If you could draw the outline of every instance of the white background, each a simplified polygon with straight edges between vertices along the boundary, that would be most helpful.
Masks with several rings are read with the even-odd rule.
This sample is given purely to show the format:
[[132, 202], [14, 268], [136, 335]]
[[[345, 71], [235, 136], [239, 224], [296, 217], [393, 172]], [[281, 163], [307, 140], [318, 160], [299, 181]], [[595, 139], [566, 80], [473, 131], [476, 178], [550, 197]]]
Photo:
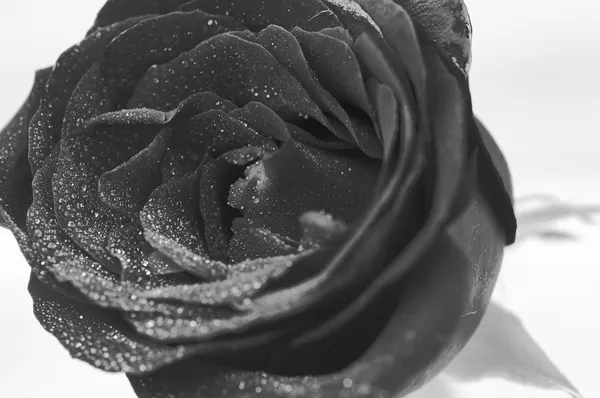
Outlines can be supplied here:
[[[600, 76], [600, 3], [593, 0], [470, 0], [468, 4], [474, 27], [474, 61], [471, 73], [471, 84], [475, 109], [503, 148], [511, 166], [517, 197], [532, 193], [552, 193], [577, 203], [600, 203]], [[599, 310], [600, 296], [600, 228], [569, 222], [563, 225], [574, 230], [581, 236], [579, 242], [550, 244], [532, 241], [516, 248], [507, 255], [503, 272], [504, 301], [523, 318], [525, 324], [562, 370], [587, 397], [600, 396], [600, 342]], [[102, 373], [83, 363], [71, 359], [66, 351], [38, 325], [32, 314], [31, 300], [27, 292], [28, 268], [10, 234], [2, 229], [0, 233], [0, 343], [0, 395], [14, 397], [93, 397], [132, 398], [133, 394], [124, 376]], [[60, 52], [81, 39], [91, 24], [103, 0], [32, 0], [28, 1], [4, 1], [0, 9], [0, 125], [8, 120], [28, 94], [35, 70], [52, 64]], [[565, 395], [538, 392], [499, 381], [491, 381], [466, 389], [461, 398], [469, 392], [475, 397], [557, 397]]]

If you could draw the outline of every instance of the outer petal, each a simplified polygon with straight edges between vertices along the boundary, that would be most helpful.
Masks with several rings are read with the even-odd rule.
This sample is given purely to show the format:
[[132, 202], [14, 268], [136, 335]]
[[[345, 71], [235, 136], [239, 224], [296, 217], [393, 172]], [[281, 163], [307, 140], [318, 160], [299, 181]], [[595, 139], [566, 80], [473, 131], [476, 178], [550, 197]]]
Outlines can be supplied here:
[[279, 0], [275, 1], [253, 0], [191, 0], [177, 9], [183, 11], [188, 11], [197, 9], [217, 15], [228, 15], [241, 22], [252, 31], [257, 31], [264, 28], [270, 24], [278, 25], [286, 29], [290, 29], [297, 26], [305, 30], [316, 31], [324, 28], [340, 26], [340, 22], [323, 4], [321, 0]]
[[80, 80], [98, 59], [101, 55], [107, 44], [120, 34], [138, 23], [143, 18], [137, 18], [105, 27], [96, 31], [94, 35], [87, 36], [84, 40], [63, 52], [57, 60], [49, 78], [40, 101], [40, 105], [31, 121], [29, 131], [29, 162], [34, 173], [41, 167], [44, 161], [60, 138], [66, 109], [69, 101]]
[[83, 360], [97, 367], [107, 371], [124, 371], [131, 372], [148, 371], [157, 366], [172, 362], [182, 357], [186, 351], [184, 347], [171, 347], [152, 342], [132, 333], [118, 312], [107, 310], [91, 304], [71, 300], [55, 290], [41, 283], [32, 275], [28, 288], [34, 302], [34, 313], [36, 317], [46, 330], [57, 337], [73, 357]]
[[471, 48], [472, 28], [467, 8], [463, 0], [393, 0], [406, 10], [418, 28], [426, 38], [439, 44], [462, 71], [467, 75], [471, 62]]
[[31, 202], [31, 183], [32, 177], [27, 160], [28, 125], [37, 109], [46, 83], [52, 70], [51, 68], [39, 70], [36, 74], [34, 85], [30, 94], [23, 106], [11, 121], [0, 133], [0, 225], [13, 229], [18, 228], [23, 229], [27, 208]]
[[513, 207], [512, 190], [510, 173], [506, 162], [497, 144], [481, 122], [472, 117], [470, 124], [470, 133], [472, 142], [479, 147], [479, 151], [477, 177], [478, 184], [491, 206], [505, 233], [507, 246], [514, 243], [516, 236], [517, 222]]

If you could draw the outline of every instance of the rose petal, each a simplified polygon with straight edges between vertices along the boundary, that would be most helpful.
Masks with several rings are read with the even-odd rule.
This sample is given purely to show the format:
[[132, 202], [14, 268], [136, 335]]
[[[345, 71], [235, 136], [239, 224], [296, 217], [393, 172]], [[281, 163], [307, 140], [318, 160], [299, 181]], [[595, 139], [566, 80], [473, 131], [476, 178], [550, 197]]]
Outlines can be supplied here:
[[[85, 302], [74, 301], [62, 295], [56, 290], [43, 285], [33, 275], [30, 281], [29, 290], [34, 300], [34, 312], [40, 323], [62, 343], [74, 357], [84, 360], [94, 366], [107, 371], [120, 371], [134, 373], [150, 372], [169, 363], [179, 361], [191, 354], [208, 354], [215, 353], [219, 356], [235, 355], [259, 344], [263, 344], [273, 337], [273, 333], [247, 338], [238, 339], [232, 342], [220, 342], [191, 346], [173, 346], [157, 343], [132, 332], [131, 327], [124, 321], [120, 312], [107, 310]], [[189, 317], [200, 310], [188, 311], [180, 306], [172, 306], [172, 313], [178, 317]], [[158, 303], [149, 303], [157, 312], [167, 307]], [[124, 309], [139, 311], [133, 307], [125, 307]], [[168, 317], [171, 312], [167, 311], [164, 316]]]
[[328, 130], [319, 125], [312, 124], [299, 126], [294, 124], [286, 123], [292, 139], [315, 148], [327, 150], [343, 150], [355, 148], [357, 144], [338, 140], [335, 136], [331, 134], [331, 130], [345, 135], [347, 132], [335, 119], [328, 117], [330, 124], [330, 130]]
[[68, 102], [81, 79], [100, 57], [107, 44], [120, 34], [142, 20], [144, 18], [136, 18], [126, 21], [117, 23], [100, 29], [60, 55], [49, 78], [38, 109], [32, 120], [29, 132], [29, 161], [34, 172], [39, 168], [54, 146], [60, 140], [63, 121]]
[[253, 130], [266, 137], [282, 142], [286, 141], [291, 136], [284, 121], [271, 109], [265, 105], [259, 102], [252, 101], [240, 108], [229, 112], [229, 115], [240, 121]]
[[207, 91], [193, 94], [182, 101], [174, 112], [167, 121], [169, 123], [177, 123], [194, 115], [210, 111], [211, 110], [219, 110], [228, 113], [233, 111], [238, 108], [230, 101], [222, 98], [212, 92]]
[[109, 232], [118, 226], [126, 224], [128, 220], [123, 216], [109, 209], [102, 204], [98, 190], [98, 183], [100, 176], [128, 160], [151, 142], [158, 131], [158, 126], [130, 126], [115, 125], [92, 128], [83, 133], [62, 140], [56, 170], [53, 181], [53, 188], [56, 216], [59, 225], [76, 243], [105, 265], [119, 267], [106, 248], [106, 244]]
[[[231, 272], [230, 266], [220, 261], [210, 259], [203, 255], [194, 253], [184, 246], [178, 243], [174, 240], [158, 234], [150, 232], [146, 232], [145, 237], [151, 245], [174, 261], [179, 266], [189, 272], [207, 281], [213, 281], [225, 279], [227, 275]], [[268, 261], [264, 259], [259, 259], [262, 261]]]
[[107, 278], [92, 261], [82, 262], [69, 259], [55, 265], [50, 269], [59, 281], [70, 283], [91, 302], [100, 307], [120, 310], [129, 313], [150, 313], [152, 317], [186, 317], [190, 318], [204, 317], [212, 313], [215, 317], [219, 315], [219, 309], [213, 309], [183, 302], [175, 302], [171, 300], [165, 300], [146, 298], [143, 293], [149, 288], [153, 289], [159, 282], [168, 287], [174, 283], [184, 287], [191, 281], [176, 277], [173, 281], [166, 278], [155, 278], [155, 286], [142, 281], [134, 281], [137, 283], [118, 283], [115, 279]]
[[251, 101], [261, 102], [275, 111], [287, 121], [304, 120], [304, 115], [312, 118], [327, 126], [327, 121], [321, 111], [300, 85], [277, 61], [272, 55], [259, 45], [242, 39], [234, 35], [224, 34], [206, 40], [187, 53], [168, 63], [149, 70], [138, 86], [129, 103], [129, 107], [146, 107], [164, 110], [179, 102], [184, 98], [200, 90], [208, 90], [241, 106]]
[[354, 39], [364, 32], [370, 35], [381, 35], [381, 31], [379, 27], [367, 12], [354, 0], [322, 0], [327, 6], [339, 19]]
[[[346, 36], [346, 40], [341, 40], [327, 34], [315, 32], [308, 32], [295, 28], [292, 32], [298, 41], [311, 69], [326, 90], [345, 106], [353, 109], [348, 113], [350, 121], [345, 124], [357, 145], [370, 157], [381, 157], [381, 146], [372, 129], [366, 129], [358, 123], [361, 119], [368, 119], [372, 116], [372, 112], [364, 84], [362, 72], [355, 55], [348, 43], [353, 41], [346, 31], [339, 29], [337, 35]], [[372, 121], [369, 121], [361, 125], [370, 125]]]
[[184, 271], [169, 258], [158, 250], [155, 250], [147, 259], [147, 266], [150, 271], [152, 275], [173, 274], [180, 273]]
[[155, 340], [167, 343], [182, 342], [190, 342], [192, 341], [204, 343], [209, 346], [212, 342], [209, 338], [210, 334], [219, 335], [213, 331], [215, 324], [220, 326], [224, 320], [235, 316], [240, 313], [232, 308], [224, 307], [200, 306], [194, 302], [194, 312], [189, 314], [181, 313], [174, 313], [170, 315], [146, 312], [142, 313], [131, 313], [125, 314], [126, 320], [137, 333]]
[[230, 16], [238, 20], [251, 30], [257, 32], [271, 24], [280, 26], [286, 29], [291, 29], [297, 26], [310, 31], [317, 31], [324, 28], [341, 26], [340, 22], [332, 12], [319, 0], [303, 0], [299, 2], [295, 0], [280, 0], [268, 3], [261, 0], [192, 0], [178, 8], [181, 12], [199, 9], [212, 14]]
[[[133, 222], [121, 228], [117, 228], [110, 232], [107, 243], [107, 247], [111, 254], [120, 260], [122, 266], [121, 277], [121, 281], [132, 281], [131, 276], [138, 274], [149, 276], [149, 271], [144, 269], [143, 264], [148, 256], [153, 252], [152, 247], [143, 239], [143, 231], [139, 223]], [[127, 279], [123, 277], [127, 273]]]
[[[217, 131], [213, 130], [207, 136], [206, 142], [199, 148], [190, 147], [190, 137], [198, 136], [202, 139], [202, 134], [195, 134], [195, 123], [199, 121], [193, 118], [195, 115], [213, 110], [220, 110], [226, 112], [236, 109], [234, 104], [210, 92], [199, 92], [183, 100], [173, 111], [165, 112], [147, 108], [129, 109], [104, 113], [89, 120], [86, 124], [87, 128], [119, 124], [124, 125], [137, 125], [141, 124], [154, 125], [174, 126], [172, 130], [163, 132], [162, 135], [168, 135], [169, 139], [160, 139], [159, 142], [168, 141], [168, 145], [162, 158], [155, 149], [160, 149], [162, 144], [151, 150], [148, 155], [152, 152], [155, 162], [162, 162], [161, 170], [162, 180], [166, 182], [192, 172], [198, 167], [208, 148], [209, 143], [214, 140]], [[149, 156], [144, 156], [146, 160], [150, 160]], [[148, 164], [144, 167], [154, 167]]]
[[158, 300], [143, 298], [143, 292], [148, 286], [140, 282], [140, 287], [130, 283], [121, 283], [112, 275], [107, 273], [103, 266], [88, 258], [84, 257], [75, 260], [71, 258], [53, 264], [48, 270], [52, 272], [58, 281], [70, 283], [86, 298], [85, 302], [91, 302], [100, 307], [130, 312], [147, 312], [156, 314], [152, 316], [196, 316], [207, 311], [194, 305], [189, 305], [185, 303], [175, 303], [171, 301], [165, 302]]
[[254, 259], [293, 254], [298, 252], [298, 245], [293, 243], [287, 238], [263, 228], [256, 228], [252, 227], [242, 219], [235, 219], [233, 225], [233, 237], [229, 242], [228, 255], [232, 262], [240, 262], [249, 259]]
[[[379, 135], [374, 124], [374, 111], [372, 110], [370, 116], [354, 111], [349, 114], [352, 129], [349, 130], [357, 145], [366, 155], [376, 159], [383, 159], [383, 148], [379, 139]], [[337, 132], [340, 128], [346, 129], [334, 120], [332, 124]]]
[[256, 147], [249, 146], [231, 150], [224, 153], [219, 156], [216, 160], [222, 160], [232, 165], [239, 166], [245, 166], [249, 164], [257, 161], [263, 157], [265, 153], [263, 149]]
[[29, 286], [29, 291], [34, 301], [34, 314], [45, 329], [56, 337], [71, 355], [105, 371], [143, 372], [150, 371], [166, 364], [180, 360], [185, 356], [187, 350], [182, 346], [172, 347], [151, 341], [131, 332], [130, 328], [122, 318], [119, 312], [102, 309], [92, 304], [76, 302], [65, 297], [44, 285], [32, 277]]
[[[55, 217], [52, 184], [52, 177], [55, 171], [58, 156], [56, 149], [49, 157], [33, 179], [32, 185], [34, 193], [33, 200], [27, 215], [27, 229], [31, 237], [33, 248], [46, 258], [47, 268], [69, 259], [87, 263], [92, 260], [61, 230]], [[105, 277], [110, 279], [116, 276], [103, 268], [92, 267], [103, 273]]]
[[458, 195], [453, 204], [449, 212], [448, 222], [452, 222], [461, 216], [469, 206], [471, 200], [480, 188], [477, 182], [478, 178], [478, 156], [479, 152], [476, 148], [470, 155], [467, 163], [467, 167], [462, 180], [461, 180], [459, 188], [457, 189]]
[[307, 32], [297, 28], [292, 30], [301, 47], [306, 60], [325, 89], [332, 93], [334, 97], [346, 104], [353, 106], [368, 114], [371, 112], [363, 81], [362, 72], [355, 55], [351, 48], [346, 42], [318, 32]]
[[[303, 282], [283, 291], [270, 293], [256, 300], [248, 306], [252, 311], [249, 318], [250, 322], [255, 322], [262, 319], [284, 319], [304, 311], [308, 308], [318, 308], [323, 305], [331, 311], [341, 302], [337, 300], [319, 301], [318, 297], [328, 292], [327, 284], [337, 283], [338, 292], [349, 292], [348, 299], [352, 296], [357, 283], [359, 287], [367, 284], [369, 279], [365, 279], [364, 275], [375, 275], [379, 272], [379, 268], [373, 266], [371, 259], [364, 259], [365, 255], [372, 253], [381, 253], [380, 248], [365, 251], [352, 249], [362, 248], [360, 240], [364, 239], [365, 233], [375, 227], [379, 217], [388, 217], [386, 208], [378, 205], [372, 208], [359, 226], [340, 251], [336, 247], [323, 251], [318, 251], [314, 256], [327, 255], [306, 263], [305, 267], [309, 270], [305, 278], [299, 279]], [[401, 164], [409, 163], [408, 174], [398, 174], [398, 179], [404, 183], [397, 182], [391, 183], [381, 194], [381, 203], [386, 203], [394, 198], [397, 202], [404, 204], [401, 224], [403, 237], [398, 237], [400, 241], [405, 240], [413, 233], [413, 224], [421, 222], [414, 207], [406, 206], [407, 203], [421, 203], [414, 201], [414, 194], [415, 183], [421, 174], [424, 159], [417, 145], [415, 155], [419, 155], [415, 161], [405, 159]], [[304, 270], [304, 267], [294, 267], [291, 271], [298, 270]], [[403, 244], [397, 244], [399, 251]]]
[[143, 229], [138, 222], [133, 222], [122, 228], [117, 228], [110, 233], [107, 246], [111, 254], [120, 260], [122, 265], [121, 280], [122, 284], [131, 284], [140, 290], [163, 286], [180, 285], [193, 283], [197, 280], [163, 256], [159, 256], [145, 239]]
[[[272, 310], [263, 312], [247, 308], [242, 304], [280, 278], [295, 267], [303, 268], [305, 264], [316, 258], [312, 249], [300, 253], [263, 259], [247, 260], [229, 267], [229, 273], [226, 279], [209, 283], [172, 287], [162, 287], [138, 293], [142, 297], [171, 300], [180, 300], [186, 303], [202, 304], [197, 314], [180, 318], [167, 318], [162, 314], [153, 315], [135, 316], [130, 319], [133, 326], [140, 332], [159, 339], [176, 340], [186, 339], [205, 340], [229, 333], [240, 334], [255, 326], [270, 320], [274, 314]], [[146, 324], [150, 318], [160, 323], [159, 328], [153, 330]], [[214, 266], [219, 262], [204, 259]], [[160, 247], [161, 241], [152, 242], [155, 246]], [[206, 311], [214, 315], [206, 316]], [[195, 258], [199, 262], [203, 260]]]
[[[163, 236], [186, 248], [191, 252], [201, 255], [206, 253], [203, 225], [201, 219], [198, 205], [199, 195], [199, 183], [201, 175], [201, 167], [195, 173], [169, 182], [160, 186], [152, 193], [150, 198], [140, 214], [140, 221], [146, 235], [157, 236]], [[185, 268], [190, 272], [204, 278], [208, 278], [213, 273], [201, 269]]]
[[356, 0], [369, 14], [377, 24], [381, 31], [388, 45], [397, 53], [399, 57], [406, 65], [410, 74], [412, 83], [416, 85], [417, 90], [422, 90], [425, 77], [425, 65], [424, 65], [419, 42], [412, 19], [402, 7], [398, 5], [392, 0]]
[[[114, 90], [112, 95], [118, 105], [126, 105], [129, 99], [139, 81], [151, 66], [165, 63], [172, 60], [184, 52], [191, 50], [197, 45], [214, 36], [224, 32], [235, 30], [243, 30], [244, 27], [229, 17], [210, 15], [200, 11], [195, 11], [187, 13], [174, 13], [148, 19], [139, 23], [115, 39], [106, 48], [100, 66], [109, 86]], [[174, 108], [180, 101], [176, 101], [170, 108]]]
[[337, 129], [332, 131], [334, 134], [339, 133], [338, 137], [343, 140], [350, 142], [355, 142], [350, 132], [354, 132], [351, 121], [347, 113], [333, 96], [320, 85], [309, 68], [301, 47], [294, 35], [278, 26], [271, 25], [261, 31], [256, 41], [271, 53], [290, 73], [306, 90], [317, 105], [325, 111], [335, 116], [348, 130], [342, 129]]
[[102, 27], [121, 21], [138, 16], [144, 15], [165, 13], [173, 11], [179, 4], [186, 2], [186, 0], [107, 0], [97, 16], [94, 27], [89, 32], [94, 32], [97, 28]]
[[132, 216], [141, 210], [151, 193], [162, 182], [161, 162], [170, 139], [170, 130], [162, 130], [149, 145], [124, 163], [101, 175], [98, 181], [98, 188], [100, 200], [107, 206]]
[[466, 75], [469, 69], [471, 61], [471, 46], [472, 28], [467, 8], [463, 0], [446, 0], [434, 1], [412, 0], [394, 0], [405, 9], [420, 32], [431, 41], [439, 44], [456, 66]]
[[137, 109], [129, 109], [104, 113], [92, 118], [86, 122], [87, 128], [95, 127], [103, 125], [113, 125], [117, 124], [126, 125], [137, 125], [141, 124], [150, 125], [161, 125], [165, 124], [174, 116], [177, 110], [169, 112], [164, 112], [153, 109], [143, 108]]
[[107, 79], [104, 76], [98, 63], [95, 63], [85, 74], [79, 81], [68, 102], [63, 121], [62, 135], [60, 139], [65, 139], [78, 134], [82, 134], [88, 128], [87, 123], [88, 120], [100, 115], [114, 110], [116, 103]]
[[[281, 143], [286, 141], [291, 137], [298, 141], [317, 148], [338, 150], [341, 149], [349, 149], [355, 146], [353, 143], [342, 141], [337, 139], [327, 131], [323, 134], [324, 127], [319, 125], [317, 127], [313, 124], [305, 127], [311, 130], [309, 132], [299, 126], [287, 123], [282, 119], [272, 110], [263, 104], [252, 101], [243, 107], [230, 112], [231, 116], [239, 120], [263, 136], [273, 139]], [[333, 130], [337, 132], [343, 132], [343, 128]], [[332, 123], [332, 119], [328, 118], [329, 122]]]
[[[410, 83], [413, 87], [421, 111], [424, 115], [427, 109], [426, 82], [426, 69], [424, 63], [421, 47], [416, 30], [410, 17], [404, 9], [396, 4], [391, 0], [376, 1], [366, 0], [358, 0], [376, 22], [381, 29], [387, 44], [398, 56], [398, 60], [393, 65], [398, 75], [404, 75], [404, 68], [406, 68], [406, 72], [410, 78]], [[428, 128], [426, 117], [424, 120], [420, 121], [422, 128]]]
[[[180, 105], [177, 112], [173, 114], [172, 118], [168, 123], [175, 122], [173, 137], [162, 162], [162, 174], [163, 182], [167, 182], [184, 176], [195, 171], [201, 163], [207, 151], [210, 140], [204, 146], [190, 145], [190, 135], [194, 136], [194, 130], [198, 124], [199, 120], [193, 118], [194, 115], [213, 110], [219, 110], [225, 112], [229, 112], [237, 108], [233, 103], [209, 92], [199, 92], [185, 99]], [[218, 130], [212, 130], [208, 132], [204, 128], [204, 133], [208, 134], [207, 138], [213, 139]], [[190, 120], [185, 121], [183, 116], [189, 116]]]
[[376, 79], [370, 78], [367, 85], [370, 99], [374, 110], [374, 114], [381, 136], [381, 141], [383, 148], [386, 148], [389, 154], [398, 136], [398, 131], [400, 123], [400, 116], [398, 112], [399, 107], [394, 92], [387, 85], [379, 84]]
[[507, 238], [507, 245], [514, 243], [516, 236], [517, 223], [513, 208], [511, 182], [510, 175], [507, 164], [498, 146], [482, 123], [473, 117], [470, 126], [471, 136], [476, 143], [479, 150], [478, 163], [478, 176], [477, 180], [495, 212], [500, 222], [504, 227]]
[[[53, 153], [49, 156], [42, 167], [36, 174], [31, 184], [33, 189], [33, 200], [27, 213], [26, 230], [20, 234], [17, 229], [16, 237], [32, 269], [32, 273], [42, 282], [70, 297], [79, 300], [83, 299], [82, 295], [70, 285], [57, 280], [51, 270], [53, 265], [67, 258], [74, 258], [87, 264], [88, 258], [58, 226], [55, 217], [51, 182], [55, 167], [57, 155], [57, 148]], [[110, 272], [103, 270], [108, 278], [113, 277]]]
[[227, 254], [229, 241], [232, 235], [231, 228], [231, 224], [235, 218], [240, 215], [239, 211], [227, 205], [227, 200], [230, 185], [243, 175], [243, 168], [221, 160], [210, 160], [203, 166], [200, 182], [199, 205], [204, 225], [205, 236], [208, 252], [211, 258], [226, 262], [230, 261]]
[[[40, 254], [38, 262], [32, 263], [37, 275], [41, 276], [43, 281], [49, 284], [59, 292], [64, 292], [70, 296], [79, 299], [83, 295], [100, 306], [139, 311], [149, 311], [167, 313], [182, 313], [186, 306], [173, 306], [140, 299], [118, 284], [117, 277], [111, 273], [102, 265], [94, 261], [84, 252], [58, 227], [54, 214], [51, 181], [55, 166], [55, 155], [51, 155], [45, 164], [37, 173], [33, 183], [35, 189], [34, 200], [28, 215], [28, 226], [31, 236], [31, 247]], [[73, 289], [66, 282], [72, 284], [77, 290]]]
[[255, 146], [269, 152], [276, 150], [277, 148], [272, 142], [251, 129], [236, 119], [219, 110], [211, 110], [195, 116], [185, 123], [179, 130], [177, 135], [178, 140], [186, 142], [186, 144], [192, 146], [197, 153], [201, 154], [205, 153], [213, 158], [231, 150], [246, 146]]
[[149, 336], [153, 339], [167, 342], [171, 345], [181, 342], [186, 342], [187, 353], [195, 358], [190, 360], [203, 368], [210, 369], [221, 364], [235, 364], [234, 366], [253, 368], [259, 367], [264, 364], [270, 350], [266, 351], [264, 347], [276, 344], [284, 333], [280, 330], [273, 330], [243, 335], [237, 337], [217, 338], [205, 341], [195, 341], [199, 330], [203, 330], [204, 326], [198, 326], [200, 321], [218, 323], [220, 319], [225, 318], [229, 315], [225, 309], [204, 307], [205, 311], [199, 316], [180, 315], [175, 317], [171, 316], [158, 316], [146, 313], [130, 314], [127, 317], [128, 322], [132, 323], [138, 333]]
[[343, 42], [351, 46], [353, 41], [352, 37], [346, 29], [340, 28], [326, 28], [319, 31], [320, 33], [338, 40]]
[[31, 202], [32, 193], [31, 186], [32, 174], [27, 161], [28, 139], [27, 131], [31, 119], [38, 108], [43, 91], [52, 69], [49, 68], [37, 71], [32, 89], [27, 99], [21, 108], [5, 128], [0, 131], [0, 182], [0, 224], [12, 230], [23, 230], [25, 226], [25, 218], [27, 210]]
[[[343, 22], [348, 31], [355, 41], [353, 48], [366, 71], [370, 72], [379, 82], [387, 85], [394, 90], [400, 105], [402, 114], [401, 120], [402, 124], [400, 137], [404, 139], [413, 139], [406, 133], [412, 130], [415, 121], [413, 115], [417, 110], [414, 99], [410, 90], [411, 86], [403, 62], [411, 62], [418, 65], [418, 60], [403, 60], [391, 49], [386, 41], [380, 28], [366, 11], [356, 1], [336, 0], [325, 0], [328, 5]], [[405, 35], [391, 39], [397, 42], [397, 46], [406, 47], [415, 45], [409, 40], [399, 40], [412, 38], [416, 33], [409, 34], [413, 25], [404, 25], [399, 29], [408, 30]], [[388, 153], [387, 158], [394, 157], [403, 158], [411, 144], [407, 142], [400, 142], [399, 148], [404, 152], [398, 154]], [[389, 178], [388, 162], [384, 162], [384, 166], [381, 175], [382, 182]], [[428, 134], [425, 120], [419, 120], [420, 128], [420, 134], [424, 136]], [[422, 99], [423, 93], [417, 92], [417, 97]], [[404, 21], [394, 21], [393, 24], [402, 24]], [[423, 115], [426, 107], [421, 105]], [[419, 53], [412, 50], [413, 55]], [[417, 88], [425, 85], [417, 84]], [[389, 78], [384, 78], [385, 74]]]
[[[293, 341], [288, 348], [280, 351], [267, 369], [279, 372], [302, 373], [313, 367], [312, 372], [333, 372], [341, 366], [349, 366], [349, 374], [365, 372], [369, 366], [373, 367], [371, 375], [364, 382], [374, 382], [391, 392], [400, 391], [398, 387], [420, 381], [422, 372], [430, 371], [431, 366], [446, 347], [447, 339], [454, 334], [459, 317], [465, 312], [465, 299], [468, 295], [468, 277], [470, 264], [460, 248], [447, 236], [443, 236], [416, 266], [415, 270], [393, 284], [378, 289], [377, 298], [364, 306], [362, 312], [354, 314], [353, 320], [348, 319], [343, 328], [333, 329], [323, 325]], [[449, 267], [452, 261], [452, 281], [439, 275], [448, 271], [440, 272], [439, 267]], [[330, 325], [333, 319], [340, 319], [338, 314], [325, 323]], [[430, 283], [439, 286], [429, 291]], [[321, 359], [317, 359], [317, 353], [321, 353]]]
[[[400, 107], [402, 114], [400, 131], [404, 134], [388, 136], [386, 140], [387, 146], [384, 146], [384, 158], [388, 164], [391, 159], [407, 157], [407, 148], [410, 146], [408, 142], [397, 142], [399, 138], [412, 139], [404, 133], [411, 130], [409, 127], [413, 122], [416, 109], [410, 87], [407, 81], [402, 75], [398, 75], [397, 70], [393, 68], [381, 46], [377, 43], [377, 39], [367, 34], [361, 34], [356, 40], [354, 44], [354, 49], [358, 58], [369, 72], [380, 82], [392, 90]], [[384, 169], [382, 172], [382, 177], [387, 177], [388, 173], [384, 164]], [[419, 133], [425, 139], [425, 132], [420, 128]], [[372, 99], [377, 103], [376, 98]], [[381, 133], [382, 137], [384, 137], [382, 130]], [[381, 108], [376, 111], [381, 112]]]
[[[266, 287], [269, 281], [277, 278], [284, 274], [288, 268], [292, 267], [294, 260], [300, 255], [287, 255], [254, 260], [245, 261], [238, 265], [232, 265], [232, 269], [240, 268], [241, 272], [232, 272], [226, 279], [219, 281], [189, 285], [160, 287], [143, 291], [142, 296], [150, 298], [159, 298], [173, 300], [179, 300], [189, 303], [195, 303], [203, 305], [216, 306], [238, 302], [256, 295]], [[204, 322], [199, 322], [201, 327]]]

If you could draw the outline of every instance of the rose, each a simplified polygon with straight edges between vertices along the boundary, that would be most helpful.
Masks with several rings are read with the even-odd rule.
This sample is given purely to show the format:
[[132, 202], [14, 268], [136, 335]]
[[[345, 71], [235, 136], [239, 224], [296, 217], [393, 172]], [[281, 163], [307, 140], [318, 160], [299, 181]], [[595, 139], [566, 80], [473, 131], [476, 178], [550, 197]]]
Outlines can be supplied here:
[[186, 2], [108, 1], [85, 40], [62, 54], [54, 69], [40, 71], [30, 98], [2, 135], [2, 219], [14, 233], [33, 269], [30, 287], [38, 320], [75, 356], [105, 370], [127, 372], [139, 396], [247, 396], [259, 392], [267, 396], [388, 396], [410, 392], [442, 368], [470, 337], [487, 304], [499, 266], [504, 243], [515, 238], [507, 168], [490, 136], [473, 118], [465, 75], [468, 62], [468, 21], [462, 3], [366, 1], [196, 1]]
[[515, 229], [508, 170], [496, 145], [472, 114], [467, 79], [470, 25], [461, 1], [322, 0], [115, 1], [108, 1], [85, 39], [61, 55], [54, 68], [39, 71], [30, 98], [2, 134], [0, 195], [3, 224], [12, 230], [33, 270], [29, 288], [37, 318], [74, 356], [104, 370], [126, 372], [139, 396], [304, 396], [309, 397], [405, 395], [439, 372], [467, 341], [482, 317], [497, 275], [504, 244], [513, 242]]

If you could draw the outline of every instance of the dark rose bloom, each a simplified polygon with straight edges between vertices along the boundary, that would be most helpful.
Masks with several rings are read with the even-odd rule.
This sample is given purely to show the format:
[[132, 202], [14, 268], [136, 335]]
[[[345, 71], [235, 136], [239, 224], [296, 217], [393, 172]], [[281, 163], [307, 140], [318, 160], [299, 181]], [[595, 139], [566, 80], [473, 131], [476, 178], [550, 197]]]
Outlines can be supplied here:
[[37, 319], [76, 357], [104, 370], [126, 372], [139, 397], [393, 397], [406, 395], [442, 370], [470, 338], [484, 312], [497, 277], [504, 246], [513, 242], [516, 227], [507, 165], [494, 141], [473, 115], [467, 76], [470, 59], [470, 21], [461, 0], [108, 0], [85, 39], [62, 54], [53, 67], [39, 71], [30, 98], [0, 136], [0, 199], [2, 224], [13, 231], [31, 267], [30, 290]]

